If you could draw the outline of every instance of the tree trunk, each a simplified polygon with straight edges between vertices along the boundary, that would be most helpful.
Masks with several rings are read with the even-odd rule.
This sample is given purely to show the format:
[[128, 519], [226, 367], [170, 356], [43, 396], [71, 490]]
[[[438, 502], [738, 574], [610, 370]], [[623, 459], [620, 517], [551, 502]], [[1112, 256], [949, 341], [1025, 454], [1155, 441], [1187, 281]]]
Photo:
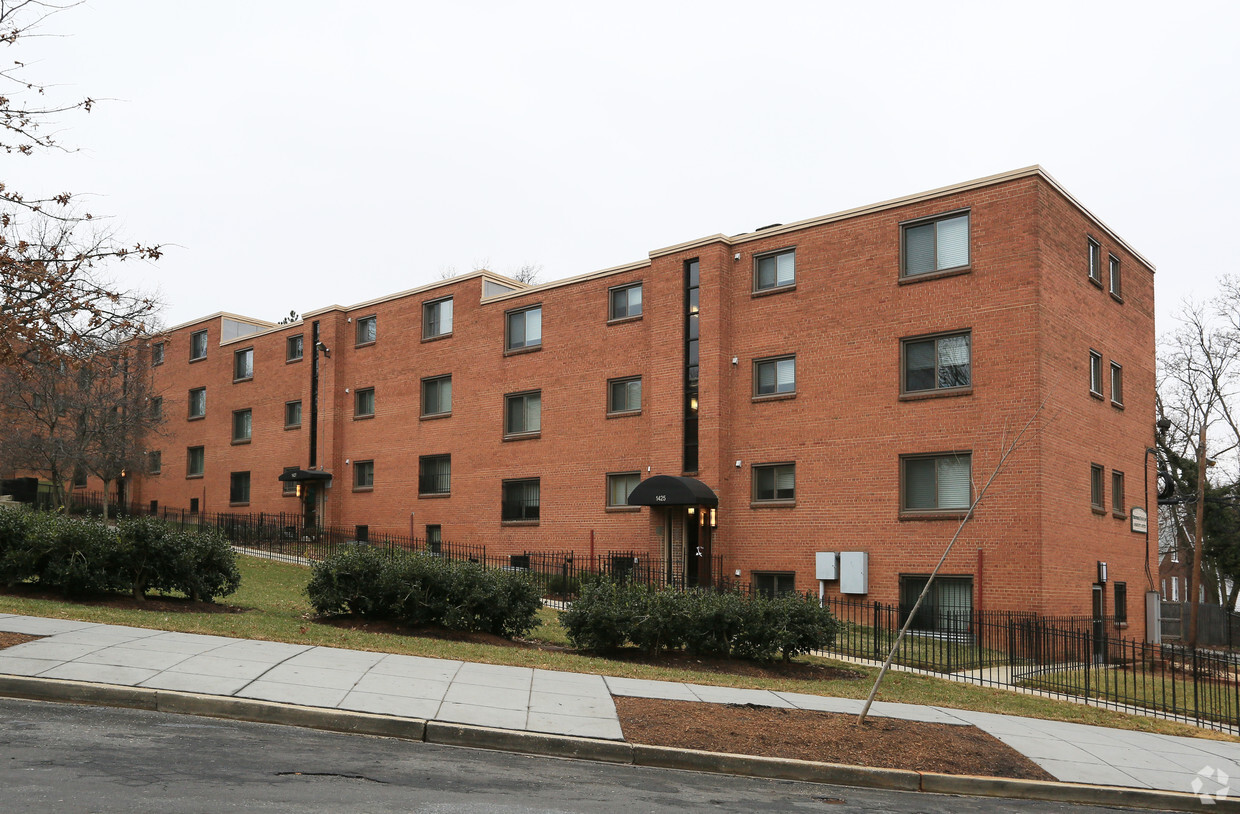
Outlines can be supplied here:
[[111, 481], [110, 479], [104, 479], [103, 482], [102, 505], [102, 522], [106, 525], [108, 518], [108, 510], [109, 506], [108, 499], [108, 491]]
[[1227, 610], [1230, 612], [1235, 611], [1237, 599], [1240, 599], [1240, 580], [1232, 584], [1227, 600]]

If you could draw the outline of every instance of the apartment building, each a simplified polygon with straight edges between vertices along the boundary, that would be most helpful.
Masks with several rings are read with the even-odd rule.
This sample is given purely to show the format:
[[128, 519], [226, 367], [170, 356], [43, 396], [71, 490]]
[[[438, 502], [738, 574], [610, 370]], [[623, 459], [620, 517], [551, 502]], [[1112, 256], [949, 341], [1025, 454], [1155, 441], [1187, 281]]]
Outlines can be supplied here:
[[1141, 524], [1154, 401], [1153, 267], [1037, 166], [825, 216], [733, 236], [713, 235], [653, 251], [637, 262], [533, 287], [481, 271], [354, 305], [323, 307], [286, 326], [218, 313], [151, 338], [164, 432], [151, 440], [149, 471], [126, 484], [132, 498], [154, 505], [208, 512], [297, 513], [310, 521], [487, 545], [493, 551], [631, 552], [677, 579], [706, 580], [713, 566], [770, 591], [794, 587], [893, 603], [918, 591], [1022, 426], [1030, 427], [993, 482], [944, 565], [926, 624], [934, 626], [935, 607], [1119, 615], [1138, 637], [1145, 629], [1141, 601], [1157, 563]]

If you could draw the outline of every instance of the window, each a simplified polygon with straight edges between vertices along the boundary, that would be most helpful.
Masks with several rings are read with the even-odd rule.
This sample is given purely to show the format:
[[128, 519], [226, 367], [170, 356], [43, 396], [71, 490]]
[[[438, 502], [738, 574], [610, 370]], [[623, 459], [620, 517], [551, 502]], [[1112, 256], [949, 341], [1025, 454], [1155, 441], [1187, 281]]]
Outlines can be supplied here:
[[446, 495], [450, 493], [451, 481], [451, 455], [435, 455], [433, 456], [422, 456], [419, 460], [419, 494], [427, 495], [434, 494]]
[[755, 257], [755, 270], [754, 291], [761, 291], [795, 285], [795, 249], [788, 249]]
[[1103, 512], [1105, 508], [1104, 499], [1104, 469], [1101, 465], [1095, 464], [1091, 464], [1090, 492], [1092, 508], [1099, 512]]
[[153, 344], [151, 348], [152, 362], [152, 366], [158, 366], [164, 364], [165, 342], [158, 342]]
[[372, 315], [364, 318], [359, 318], [356, 322], [356, 344], [361, 345], [375, 342], [377, 337], [377, 317]]
[[[967, 633], [971, 630], [972, 598], [972, 577], [936, 576], [926, 596], [913, 619], [910, 628], [928, 632], [951, 633]], [[928, 575], [900, 575], [900, 622], [904, 623], [930, 579]]]
[[149, 414], [152, 421], [157, 422], [162, 420], [162, 406], [163, 398], [159, 396], [151, 397], [149, 404]]
[[202, 418], [205, 416], [206, 404], [206, 388], [196, 388], [189, 391], [188, 406], [188, 418], [193, 419]]
[[1174, 575], [1171, 579], [1171, 602], [1179, 602], [1178, 579]]
[[248, 504], [250, 500], [250, 471], [243, 472], [234, 472], [230, 474], [230, 488], [229, 499], [230, 505]]
[[505, 434], [509, 436], [527, 434], [539, 433], [541, 428], [541, 391], [533, 391], [525, 393], [511, 394], [505, 397], [506, 407]]
[[902, 511], [907, 513], [957, 511], [967, 510], [971, 504], [971, 454], [967, 452], [935, 455], [901, 457], [901, 475]]
[[372, 417], [375, 413], [375, 395], [374, 388], [363, 388], [355, 391], [355, 417], [359, 418], [366, 417]]
[[755, 360], [754, 365], [754, 396], [760, 396], [796, 393], [795, 359], [794, 355], [780, 358]]
[[285, 407], [285, 418], [284, 423], [286, 429], [300, 427], [302, 418], [302, 402], [299, 400], [286, 402]]
[[1092, 238], [1088, 238], [1088, 278], [1093, 282], [1101, 285], [1101, 248], [1099, 243]]
[[253, 378], [253, 348], [239, 350], [234, 353], [234, 381], [248, 380]]
[[517, 311], [509, 312], [506, 316], [506, 349], [513, 350], [540, 346], [542, 321], [541, 316], [541, 305]]
[[187, 448], [187, 477], [199, 477], [203, 476], [205, 469], [204, 465], [205, 455], [204, 447], [199, 446]]
[[962, 213], [903, 226], [903, 277], [909, 277], [967, 267], [970, 261], [969, 244], [970, 221], [968, 213]]
[[232, 439], [233, 443], [247, 443], [251, 440], [252, 432], [252, 410], [248, 409], [233, 411], [232, 430]]
[[85, 488], [87, 485], [87, 474], [85, 468], [80, 465], [75, 465], [72, 478], [72, 488]]
[[795, 574], [778, 572], [753, 572], [752, 577], [753, 583], [752, 587], [755, 593], [771, 598], [781, 594], [795, 592]]
[[293, 362], [303, 359], [304, 353], [304, 335], [300, 334], [288, 337], [286, 341], [286, 362]]
[[540, 515], [540, 479], [505, 480], [502, 485], [502, 522], [538, 522]]
[[422, 383], [422, 416], [450, 414], [452, 409], [452, 375], [447, 375], [424, 379]]
[[1100, 353], [1090, 350], [1089, 359], [1090, 368], [1089, 372], [1090, 378], [1089, 384], [1091, 394], [1101, 397], [1103, 393], [1103, 388], [1102, 357]]
[[1121, 517], [1125, 515], [1124, 473], [1112, 470], [1112, 510], [1113, 514]]
[[628, 507], [627, 500], [629, 495], [640, 481], [640, 472], [631, 472], [627, 473], [607, 474], [607, 508]]
[[205, 329], [191, 334], [190, 347], [190, 361], [194, 361], [206, 358], [208, 341], [208, 333]]
[[[297, 488], [298, 484], [294, 481], [282, 481], [282, 496], [297, 496]], [[297, 466], [283, 467], [283, 474], [287, 475], [298, 470]]]
[[423, 305], [423, 339], [430, 339], [451, 334], [453, 330], [453, 298], [449, 298], [428, 302]]
[[784, 464], [757, 465], [753, 467], [753, 500], [756, 502], [795, 501], [795, 464], [787, 463]]
[[1119, 406], [1123, 406], [1123, 393], [1122, 368], [1118, 363], [1111, 362], [1110, 366], [1111, 380], [1111, 399], [1112, 403]]
[[1119, 258], [1113, 255], [1109, 255], [1109, 290], [1111, 295], [1117, 298], [1122, 298], [1122, 286], [1120, 262]]
[[353, 486], [354, 490], [368, 490], [373, 489], [374, 481], [374, 461], [353, 461]]
[[155, 475], [160, 474], [162, 467], [162, 455], [161, 451], [151, 451], [147, 453], [147, 470], [148, 474]]
[[427, 551], [436, 554], [440, 552], [442, 544], [442, 532], [441, 525], [437, 524], [428, 524], [425, 528], [425, 534]]
[[902, 344], [903, 380], [903, 392], [908, 393], [971, 387], [971, 333], [964, 333], [925, 338], [904, 340]]
[[1114, 582], [1114, 620], [1116, 624], [1126, 624], [1128, 620], [1127, 605], [1127, 595], [1126, 582]]
[[642, 284], [638, 283], [609, 289], [609, 307], [608, 316], [609, 320], [618, 320], [638, 317], [642, 316]]
[[641, 408], [642, 384], [640, 376], [622, 379], [609, 380], [608, 413], [617, 413], [640, 412]]

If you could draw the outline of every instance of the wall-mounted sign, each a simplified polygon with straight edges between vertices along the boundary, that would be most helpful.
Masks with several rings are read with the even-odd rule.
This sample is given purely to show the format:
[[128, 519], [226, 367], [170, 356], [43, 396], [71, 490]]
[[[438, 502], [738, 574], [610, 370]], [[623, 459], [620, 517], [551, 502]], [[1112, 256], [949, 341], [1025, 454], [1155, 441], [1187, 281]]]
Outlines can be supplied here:
[[1131, 531], [1135, 533], [1146, 533], [1148, 530], [1148, 520], [1146, 511], [1140, 507], [1133, 507], [1130, 512], [1131, 524]]

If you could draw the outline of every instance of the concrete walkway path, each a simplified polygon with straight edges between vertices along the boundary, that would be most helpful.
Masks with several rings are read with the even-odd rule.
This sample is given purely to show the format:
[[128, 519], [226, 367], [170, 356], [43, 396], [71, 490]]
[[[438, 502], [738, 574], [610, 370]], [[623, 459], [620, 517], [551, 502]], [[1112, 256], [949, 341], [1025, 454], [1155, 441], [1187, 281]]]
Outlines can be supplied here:
[[[612, 695], [803, 709], [858, 714], [860, 700], [592, 675], [135, 628], [65, 620], [0, 614], [0, 631], [46, 637], [0, 651], [0, 676], [15, 676], [172, 691], [477, 726], [505, 730], [611, 741], [624, 741]], [[1016, 749], [1063, 782], [1185, 793], [1218, 792], [1234, 778], [1240, 796], [1240, 743], [1163, 735], [938, 707], [876, 702], [871, 715], [977, 727]]]

